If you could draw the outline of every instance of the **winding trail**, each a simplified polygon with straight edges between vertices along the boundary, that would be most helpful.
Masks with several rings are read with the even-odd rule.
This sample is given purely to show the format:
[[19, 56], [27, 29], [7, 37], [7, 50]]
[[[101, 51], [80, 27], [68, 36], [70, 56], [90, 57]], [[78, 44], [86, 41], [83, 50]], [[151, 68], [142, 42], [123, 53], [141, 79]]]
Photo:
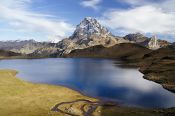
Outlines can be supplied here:
[[[70, 108], [72, 108], [73, 103], [83, 102], [85, 102], [81, 104], [83, 104], [80, 109], [81, 112], [83, 112], [83, 116], [91, 116], [91, 114], [95, 111], [98, 106], [102, 106], [105, 105], [105, 102], [97, 101], [98, 102], [93, 102], [89, 100], [84, 99], [80, 99], [78, 100], [67, 102], [62, 102], [55, 105], [51, 110], [51, 111], [58, 112], [59, 112], [73, 116], [77, 116], [77, 115], [70, 112], [70, 111], [64, 111], [59, 108], [60, 106], [65, 105], [70, 105], [69, 109], [70, 110]], [[88, 109], [89, 110], [85, 111], [85, 106], [88, 105], [89, 105]]]

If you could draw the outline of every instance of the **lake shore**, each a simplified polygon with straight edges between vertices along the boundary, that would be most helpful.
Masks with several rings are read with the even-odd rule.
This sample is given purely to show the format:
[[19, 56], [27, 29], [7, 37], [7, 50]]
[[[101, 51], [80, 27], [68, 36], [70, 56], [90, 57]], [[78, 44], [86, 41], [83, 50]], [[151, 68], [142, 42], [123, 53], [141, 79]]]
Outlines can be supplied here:
[[157, 60], [158, 59], [154, 60], [152, 59], [154, 58], [150, 58], [150, 59], [134, 61], [130, 60], [123, 61], [121, 60], [123, 66], [121, 67], [138, 67], [140, 72], [144, 75], [143, 77], [144, 79], [149, 80], [155, 82], [159, 84], [165, 89], [173, 93], [175, 93], [175, 77], [174, 79], [175, 71], [175, 60], [173, 59], [161, 59], [161, 58]]
[[51, 108], [56, 104], [62, 102], [75, 100], [80, 99], [85, 99], [93, 101], [98, 101], [95, 99], [84, 96], [77, 92], [68, 88], [60, 86], [56, 86], [40, 84], [34, 84], [23, 81], [17, 78], [16, 77], [17, 72], [12, 70], [1, 70], [0, 73], [0, 90], [1, 88], [0, 97], [1, 104], [0, 107], [0, 115], [4, 116], [11, 115], [18, 115], [25, 116], [23, 115], [38, 116], [43, 116], [53, 112], [51, 112]]
[[175, 93], [175, 59], [175, 46], [169, 46], [169, 47], [158, 49], [160, 50], [153, 51], [153, 52], [146, 55], [143, 58], [139, 65], [140, 69], [140, 71], [144, 74], [144, 78], [155, 82], [160, 84], [166, 89], [174, 93]]
[[[175, 51], [175, 47], [173, 46], [167, 46], [169, 47], [158, 49], [160, 50], [152, 51], [152, 52], [149, 50], [140, 46], [134, 45], [121, 44], [120, 46], [115, 46], [118, 48], [112, 47], [114, 48], [107, 49], [101, 46], [97, 46], [83, 50], [76, 50], [72, 53], [64, 57], [70, 58], [73, 57], [78, 58], [82, 57], [87, 58], [101, 58], [114, 59], [112, 60], [118, 59], [122, 61], [126, 61], [126, 65], [136, 66], [140, 68], [140, 70], [139, 71], [144, 74], [144, 78], [148, 80], [150, 80], [160, 84], [166, 89], [174, 93], [175, 93], [175, 77], [174, 79], [175, 71], [175, 54], [174, 56]], [[13, 56], [9, 57], [7, 54], [7, 57], [0, 57], [0, 60], [7, 59], [39, 59], [48, 58], [48, 56], [42, 56], [44, 57], [38, 56], [26, 56], [28, 55]], [[127, 52], [127, 54], [118, 52], [114, 54], [112, 53], [115, 53], [111, 51], [116, 51], [116, 49], [123, 49], [123, 46]], [[130, 49], [128, 49], [128, 45], [131, 48], [135, 51], [130, 53]], [[100, 47], [100, 52], [102, 52], [103, 53], [99, 54], [99, 49]], [[122, 51], [124, 50], [120, 50], [118, 51]], [[54, 58], [56, 57], [51, 57]]]
[[[17, 78], [16, 77], [17, 72], [12, 70], [0, 70], [0, 90], [1, 88], [0, 97], [1, 104], [0, 107], [0, 115], [6, 116], [7, 115], [21, 116], [28, 115], [33, 116], [56, 115], [61, 116], [64, 114], [77, 114], [81, 116], [85, 113], [91, 113], [96, 116], [115, 116], [116, 114], [124, 116], [126, 115], [134, 116], [138, 116], [142, 115], [145, 116], [149, 115], [152, 116], [156, 115], [175, 114], [175, 110], [174, 108], [166, 109], [152, 109], [136, 108], [126, 107], [118, 105], [118, 106], [111, 103], [105, 103], [98, 105], [96, 104], [101, 102], [96, 99], [92, 98], [82, 95], [79, 93], [73, 90], [60, 86], [56, 86], [41, 84], [35, 84], [23, 81]], [[60, 111], [60, 112], [52, 110], [58, 103], [62, 103], [62, 105], [56, 108]], [[91, 107], [95, 107], [95, 109], [91, 111]], [[81, 100], [77, 103], [76, 100]], [[71, 102], [74, 101], [76, 102]], [[86, 102], [89, 101], [91, 102]], [[69, 103], [64, 103], [67, 102]]]
[[136, 45], [138, 44], [130, 44], [126, 43], [128, 44], [121, 44], [108, 48], [106, 48], [102, 46], [94, 46], [89, 48], [76, 50], [74, 50], [69, 54], [65, 56], [67, 57], [80, 58], [82, 57], [87, 58], [108, 58], [119, 59], [124, 62], [126, 62], [126, 65], [136, 66], [140, 68], [140, 72], [144, 74], [144, 78], [148, 80], [150, 80], [160, 84], [166, 89], [174, 93], [175, 93], [175, 77], [174, 79], [175, 71], [175, 47], [174, 45], [170, 45], [166, 47], [161, 48], [157, 50], [150, 50], [142, 46]]
[[[147, 59], [128, 59], [117, 59], [120, 61], [125, 65], [133, 67], [138, 67], [141, 69], [139, 70], [143, 75], [144, 73], [144, 77], [143, 78], [157, 83], [163, 86], [163, 88], [167, 89], [167, 90], [172, 92], [175, 93], [175, 81], [174, 77], [175, 71], [175, 63], [174, 59], [170, 59], [156, 60], [153, 61], [154, 56], [153, 58]], [[53, 58], [57, 58], [55, 57], [46, 57], [48, 56], [42, 57], [37, 57], [19, 56], [15, 56], [11, 57], [0, 57], [0, 60], [4, 60], [19, 59], [38, 59]], [[81, 57], [84, 58], [93, 58], [102, 59], [106, 59], [106, 58], [100, 57]], [[108, 59], [117, 60], [114, 58], [107, 58]], [[62, 58], [72, 58], [70, 57], [59, 57]], [[77, 58], [82, 58], [80, 57], [74, 57]], [[161, 68], [159, 71], [159, 67]], [[161, 58], [162, 57], [158, 58], [161, 59]]]

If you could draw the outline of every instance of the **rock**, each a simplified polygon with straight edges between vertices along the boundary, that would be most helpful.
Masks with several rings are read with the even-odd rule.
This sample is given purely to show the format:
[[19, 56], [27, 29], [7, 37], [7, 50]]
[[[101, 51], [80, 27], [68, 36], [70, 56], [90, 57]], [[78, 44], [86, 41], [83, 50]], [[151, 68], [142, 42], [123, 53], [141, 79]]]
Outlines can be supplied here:
[[129, 41], [133, 43], [136, 43], [143, 46], [153, 50], [159, 49], [160, 48], [165, 47], [171, 44], [165, 40], [161, 40], [156, 38], [156, 36], [154, 36], [150, 38], [147, 37], [140, 33], [136, 33], [134, 34], [129, 34], [124, 37], [124, 39]]
[[148, 43], [148, 48], [151, 49], [155, 50], [160, 48], [160, 46], [156, 37], [157, 36], [153, 36]]
[[86, 17], [79, 25], [77, 25], [76, 29], [73, 34], [70, 38], [70, 39], [78, 41], [76, 40], [87, 40], [91, 38], [93, 37], [91, 36], [101, 37], [105, 38], [109, 36], [112, 36], [112, 34], [104, 27], [100, 24], [99, 23], [96, 19], [90, 17]]
[[132, 42], [139, 43], [140, 43], [140, 44], [145, 42], [148, 41], [149, 38], [144, 36], [143, 34], [139, 33], [135, 33], [133, 34], [129, 34], [124, 37], [124, 39], [125, 39]]
[[128, 41], [122, 38], [113, 36], [108, 30], [104, 27], [95, 19], [90, 17], [87, 17], [78, 25], [77, 26], [73, 34], [73, 35], [66, 39], [64, 39], [60, 42], [59, 42], [57, 46], [61, 48], [64, 52], [64, 53], [68, 54], [69, 53], [73, 50], [78, 49], [83, 49], [94, 46], [98, 45], [102, 45], [106, 47], [110, 47], [116, 44], [121, 43], [128, 42]]

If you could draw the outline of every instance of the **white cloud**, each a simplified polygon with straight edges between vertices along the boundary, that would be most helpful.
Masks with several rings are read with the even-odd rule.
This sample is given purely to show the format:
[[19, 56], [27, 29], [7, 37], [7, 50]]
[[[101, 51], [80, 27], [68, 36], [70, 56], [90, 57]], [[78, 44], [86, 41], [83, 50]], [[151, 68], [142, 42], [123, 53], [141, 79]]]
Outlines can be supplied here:
[[100, 7], [98, 6], [101, 1], [102, 0], [85, 0], [81, 2], [81, 4], [82, 6], [92, 8], [96, 10]]
[[[154, 33], [166, 35], [174, 35], [175, 37], [175, 9], [172, 4], [174, 3], [175, 5], [175, 0], [169, 0], [162, 2], [158, 3], [144, 0], [141, 0], [139, 3], [138, 0], [125, 0], [129, 5], [130, 3], [132, 7], [128, 9], [117, 9], [109, 10], [103, 14], [104, 15], [100, 18], [98, 19], [106, 26], [107, 26], [115, 31], [130, 33], [133, 32]], [[137, 6], [135, 6], [133, 8], [133, 4]], [[142, 3], [144, 4], [139, 4]]]
[[153, 5], [158, 8], [160, 8], [165, 11], [168, 12], [174, 12], [175, 14], [175, 9], [174, 4], [175, 6], [175, 0], [165, 0], [162, 2], [158, 3], [154, 3]]
[[39, 32], [49, 35], [47, 36], [52, 36], [56, 35], [62, 38], [66, 36], [66, 34], [72, 31], [73, 30], [73, 26], [72, 25], [60, 20], [54, 20], [52, 16], [45, 14], [37, 13], [27, 10], [28, 4], [32, 2], [32, 0], [1, 0], [0, 3], [0, 21], [2, 21], [6, 22], [13, 28], [17, 31], [22, 31], [29, 32], [27, 31], [34, 32]]
[[134, 5], [138, 5], [142, 4], [142, 5], [148, 2], [150, 0], [121, 0], [123, 1], [120, 0], [120, 2], [123, 2]]
[[121, 0], [118, 2], [123, 2], [134, 6], [140, 6], [149, 5], [159, 8], [163, 9], [164, 11], [168, 11], [169, 12], [170, 11], [175, 12], [175, 6], [174, 8], [175, 0], [123, 0], [121, 1]]

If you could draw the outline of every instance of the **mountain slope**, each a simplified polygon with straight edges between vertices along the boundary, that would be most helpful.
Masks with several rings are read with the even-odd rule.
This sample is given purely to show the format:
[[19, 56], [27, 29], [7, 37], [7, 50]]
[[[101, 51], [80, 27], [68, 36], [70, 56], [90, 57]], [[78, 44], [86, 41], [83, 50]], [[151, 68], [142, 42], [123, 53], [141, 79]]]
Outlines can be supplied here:
[[104, 27], [100, 24], [97, 20], [90, 17], [86, 17], [79, 25], [77, 25], [76, 29], [73, 34], [70, 38], [70, 39], [75, 40], [85, 40], [89, 39], [93, 36], [104, 37], [112, 36], [112, 34]]
[[123, 43], [115, 45], [111, 47], [109, 47], [107, 48], [101, 45], [95, 46], [88, 48], [80, 50], [74, 50], [69, 54], [64, 56], [69, 57], [88, 57], [95, 58], [93, 57], [98, 58], [108, 58], [125, 59], [131, 60], [134, 59], [139, 59], [141, 58], [146, 54], [151, 52], [152, 51], [148, 49], [137, 44], [127, 43]]
[[145, 55], [141, 64], [140, 65], [141, 69], [139, 70], [146, 75], [144, 77], [147, 79], [154, 81], [163, 85], [163, 87], [174, 92], [175, 92], [175, 59], [175, 47], [174, 45], [170, 45], [170, 46], [165, 47], [157, 50]]
[[0, 58], [9, 58], [10, 57], [21, 56], [21, 54], [12, 52], [10, 51], [0, 50]]

